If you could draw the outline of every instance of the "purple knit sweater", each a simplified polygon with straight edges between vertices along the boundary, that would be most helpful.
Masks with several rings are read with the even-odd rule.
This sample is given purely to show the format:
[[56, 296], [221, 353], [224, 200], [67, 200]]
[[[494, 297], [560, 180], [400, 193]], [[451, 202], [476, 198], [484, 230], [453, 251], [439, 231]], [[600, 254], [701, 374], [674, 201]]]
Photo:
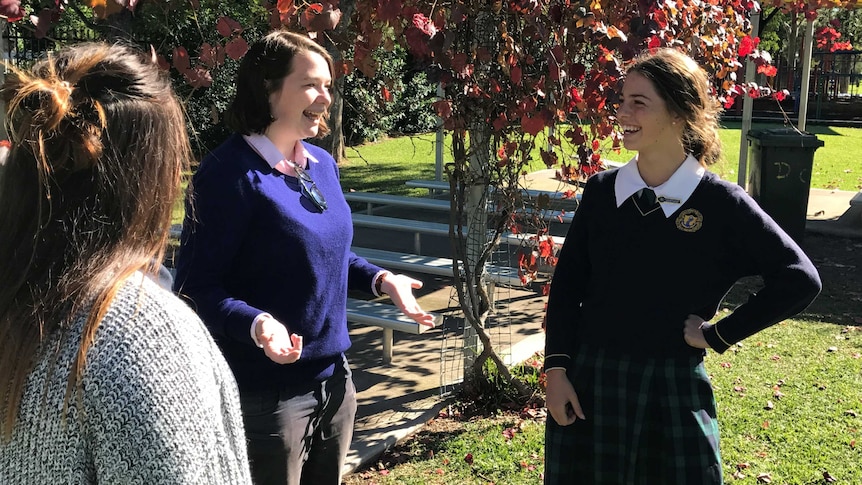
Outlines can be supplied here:
[[[215, 337], [235, 375], [240, 389], [256, 390], [289, 384], [301, 384], [328, 378], [350, 344], [346, 321], [346, 301], [348, 289], [370, 291], [372, 279], [380, 269], [350, 252], [353, 234], [350, 210], [342, 194], [337, 166], [330, 155], [316, 146], [304, 144], [305, 148], [319, 163], [310, 162], [307, 171], [326, 198], [328, 209], [321, 213], [302, 191], [298, 180], [274, 170], [236, 133], [205, 158], [193, 178], [178, 258], [174, 290], [189, 301]], [[294, 364], [282, 365], [270, 361], [251, 339], [250, 327], [255, 317], [265, 311], [305, 339], [301, 359]]]

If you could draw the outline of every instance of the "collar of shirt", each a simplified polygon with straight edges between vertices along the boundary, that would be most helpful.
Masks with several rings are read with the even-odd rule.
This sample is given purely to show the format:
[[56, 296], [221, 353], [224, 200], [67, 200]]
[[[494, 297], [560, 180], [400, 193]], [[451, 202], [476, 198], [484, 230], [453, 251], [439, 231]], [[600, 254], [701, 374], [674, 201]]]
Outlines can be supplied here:
[[[248, 135], [242, 135], [246, 142], [271, 168], [275, 169], [277, 164], [286, 158], [272, 142], [269, 138], [261, 134], [252, 134]], [[318, 162], [315, 158], [306, 151], [301, 141], [297, 141], [294, 150], [292, 162], [302, 168], [306, 167], [308, 162]]]
[[[653, 189], [667, 219], [688, 200], [705, 173], [705, 169], [690, 153], [682, 164], [666, 182]], [[620, 168], [615, 181], [615, 193], [617, 207], [621, 206], [624, 201], [643, 188], [649, 188], [641, 177], [637, 168], [637, 156]]]

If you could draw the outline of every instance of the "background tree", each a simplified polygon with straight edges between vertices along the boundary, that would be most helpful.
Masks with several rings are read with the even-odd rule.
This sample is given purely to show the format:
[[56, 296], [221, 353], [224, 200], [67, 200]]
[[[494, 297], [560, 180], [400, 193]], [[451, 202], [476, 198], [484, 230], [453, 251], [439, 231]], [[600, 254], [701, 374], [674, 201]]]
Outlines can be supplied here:
[[[502, 233], [516, 224], [537, 227], [541, 202], [524, 201], [520, 191], [521, 175], [536, 151], [547, 166], [559, 166], [563, 175], [580, 180], [601, 168], [601, 152], [619, 147], [620, 138], [613, 121], [625, 65], [644, 49], [666, 46], [685, 46], [714, 78], [716, 96], [727, 105], [745, 91], [734, 82], [741, 63], [737, 51], [750, 30], [749, 15], [753, 2], [733, 1], [716, 4], [688, 1], [668, 2], [596, 0], [589, 2], [523, 0], [489, 1], [468, 0], [435, 2], [376, 0], [358, 0], [351, 25], [356, 34], [353, 62], [362, 71], [375, 65], [368, 54], [378, 47], [401, 45], [423, 62], [427, 73], [444, 87], [445, 97], [434, 105], [452, 136], [453, 162], [446, 167], [452, 190], [452, 220], [450, 225], [455, 257], [455, 284], [464, 315], [482, 342], [482, 352], [474, 362], [471, 374], [477, 378], [489, 358], [508, 379], [509, 375], [483, 327], [491, 307], [483, 270]], [[546, 256], [553, 259], [547, 237], [537, 243]], [[749, 48], [747, 54], [765, 66], [759, 50]], [[533, 261], [526, 261], [522, 274], [529, 279]]]
[[[485, 281], [485, 265], [504, 231], [518, 225], [541, 227], [537, 214], [545, 208], [544, 202], [525, 200], [520, 191], [521, 176], [535, 154], [549, 167], [559, 167], [562, 177], [578, 181], [601, 168], [601, 153], [619, 148], [620, 138], [614, 127], [614, 115], [625, 65], [643, 50], [665, 46], [684, 47], [712, 76], [716, 97], [728, 108], [739, 95], [764, 92], [756, 85], [737, 83], [744, 58], [754, 59], [762, 73], [773, 74], [768, 58], [748, 35], [751, 29], [749, 14], [758, 4], [750, 0], [699, 1], [533, 0], [342, 0], [343, 13], [338, 0], [255, 2], [200, 0], [81, 0], [77, 3], [92, 8], [97, 22], [108, 22], [112, 14], [132, 19], [129, 24], [116, 22], [132, 39], [153, 44], [164, 66], [188, 87], [183, 91], [193, 117], [206, 111], [216, 123], [228, 97], [210, 97], [214, 86], [230, 86], [232, 62], [244, 55], [248, 40], [269, 29], [285, 25], [305, 32], [349, 55], [338, 64], [338, 75], [357, 70], [373, 80], [379, 63], [372, 53], [404, 48], [432, 82], [440, 82], [445, 95], [433, 105], [452, 137], [453, 162], [446, 167], [452, 190], [452, 220], [450, 225], [455, 256], [455, 284], [466, 319], [484, 345], [471, 370], [476, 377], [489, 359], [511, 380], [484, 327], [491, 305]], [[22, 8], [20, 0], [0, 0], [0, 13], [11, 19], [28, 17], [42, 36], [65, 8], [62, 1], [46, 0], [42, 9]], [[844, 6], [855, 2], [824, 0], [794, 3], [775, 0], [772, 5], [808, 16], [818, 8]], [[152, 38], [136, 32], [142, 17], [164, 25]], [[548, 237], [538, 237], [539, 256], [553, 262], [553, 247]], [[536, 264], [532, 255], [523, 262], [522, 277], [529, 280]], [[393, 87], [391, 79], [379, 92], [384, 100]]]

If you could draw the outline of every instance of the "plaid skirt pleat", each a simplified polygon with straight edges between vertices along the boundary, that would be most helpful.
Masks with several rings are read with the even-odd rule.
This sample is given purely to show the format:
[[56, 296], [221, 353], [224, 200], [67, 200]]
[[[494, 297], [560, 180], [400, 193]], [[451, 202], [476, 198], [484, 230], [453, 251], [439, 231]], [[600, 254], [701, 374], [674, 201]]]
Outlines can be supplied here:
[[722, 475], [715, 401], [710, 382], [701, 358], [637, 358], [581, 347], [575, 356], [572, 368], [568, 372], [586, 417], [569, 426], [558, 426], [550, 415], [547, 420], [545, 450], [545, 484], [672, 485], [709, 485], [722, 483]]

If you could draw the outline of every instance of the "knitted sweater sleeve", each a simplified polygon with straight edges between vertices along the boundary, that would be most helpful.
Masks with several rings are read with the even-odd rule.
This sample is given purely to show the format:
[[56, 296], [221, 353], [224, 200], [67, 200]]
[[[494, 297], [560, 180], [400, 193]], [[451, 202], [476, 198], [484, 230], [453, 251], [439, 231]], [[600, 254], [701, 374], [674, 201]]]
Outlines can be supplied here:
[[730, 194], [733, 200], [728, 227], [731, 233], [727, 239], [729, 250], [737, 260], [740, 274], [762, 276], [764, 286], [729, 315], [704, 331], [704, 337], [713, 349], [722, 354], [731, 345], [748, 337], [805, 309], [819, 293], [822, 287], [818, 272], [811, 261], [798, 245], [738, 186], [733, 186]]
[[549, 295], [546, 318], [545, 369], [566, 368], [570, 364], [571, 354], [576, 344], [577, 329], [581, 322], [581, 304], [588, 289], [590, 270], [587, 248], [589, 233], [586, 221], [589, 216], [591, 202], [595, 191], [596, 180], [593, 178], [587, 183], [567, 234], [556, 265]]
[[162, 290], [147, 287], [146, 291], [164, 292], [160, 299], [128, 299], [117, 301], [100, 328], [89, 352], [83, 383], [83, 432], [88, 438], [97, 483], [136, 484], [251, 484], [237, 388], [227, 365], [205, 327], [186, 306]]

